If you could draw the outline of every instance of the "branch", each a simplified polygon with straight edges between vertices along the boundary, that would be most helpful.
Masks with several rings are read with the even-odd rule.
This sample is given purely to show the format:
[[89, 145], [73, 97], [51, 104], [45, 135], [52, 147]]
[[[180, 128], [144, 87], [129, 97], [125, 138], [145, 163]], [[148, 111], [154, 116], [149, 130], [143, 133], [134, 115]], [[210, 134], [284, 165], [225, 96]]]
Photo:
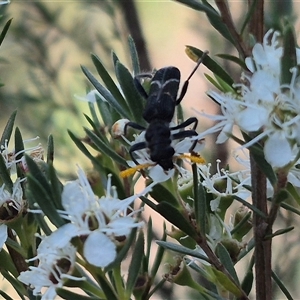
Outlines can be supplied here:
[[236, 47], [239, 53], [243, 59], [250, 55], [248, 48], [239, 34], [236, 30], [230, 11], [228, 7], [227, 1], [223, 0], [215, 0], [215, 2], [221, 14], [222, 19], [224, 23], [227, 27], [232, 36], [235, 41]]

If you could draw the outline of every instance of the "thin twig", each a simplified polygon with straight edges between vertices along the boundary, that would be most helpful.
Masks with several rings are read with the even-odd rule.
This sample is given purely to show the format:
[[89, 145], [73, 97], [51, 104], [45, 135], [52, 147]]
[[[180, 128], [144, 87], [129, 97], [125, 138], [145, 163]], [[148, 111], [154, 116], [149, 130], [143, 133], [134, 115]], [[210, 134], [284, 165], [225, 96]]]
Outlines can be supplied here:
[[125, 1], [120, 1], [119, 3], [122, 9], [124, 14], [124, 18], [129, 31], [135, 43], [139, 57], [142, 71], [143, 70], [147, 70], [147, 71], [151, 70], [151, 66], [145, 41], [141, 26], [139, 19], [137, 10], [135, 4], [133, 0], [127, 0]]
[[227, 1], [223, 0], [215, 0], [215, 2], [220, 12], [222, 19], [224, 23], [227, 27], [232, 36], [235, 41], [235, 45], [241, 57], [241, 58], [245, 59], [249, 54], [248, 49], [240, 35], [237, 31], [234, 24], [228, 5]]

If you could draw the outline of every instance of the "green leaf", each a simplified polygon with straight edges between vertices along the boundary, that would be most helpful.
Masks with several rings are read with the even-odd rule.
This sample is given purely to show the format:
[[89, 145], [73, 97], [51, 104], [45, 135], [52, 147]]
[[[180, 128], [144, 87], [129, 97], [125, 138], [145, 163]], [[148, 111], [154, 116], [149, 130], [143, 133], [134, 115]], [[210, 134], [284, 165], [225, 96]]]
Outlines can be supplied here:
[[125, 104], [116, 99], [109, 90], [102, 85], [86, 68], [82, 66], [82, 68], [81, 66], [83, 72], [92, 84], [97, 90], [119, 114], [125, 118], [130, 119], [131, 115], [128, 107], [126, 103]]
[[239, 280], [234, 267], [233, 263], [229, 254], [227, 250], [222, 244], [223, 243], [218, 243], [216, 249], [216, 253], [224, 267], [226, 268], [229, 273], [235, 281], [236, 284], [239, 285]]
[[224, 92], [222, 87], [218, 82], [218, 81], [213, 78], [213, 77], [208, 74], [204, 74], [204, 75], [209, 82], [213, 85], [219, 90], [222, 92]]
[[101, 61], [99, 57], [93, 54], [92, 53], [91, 57], [94, 64], [98, 73], [106, 87], [121, 106], [122, 107], [127, 107], [128, 110], [128, 108], [126, 102], [118, 87], [113, 80], [105, 68]]
[[105, 277], [99, 276], [100, 285], [103, 291], [106, 296], [106, 299], [113, 300], [118, 300], [118, 298], [111, 286], [107, 281]]
[[25, 300], [25, 297], [23, 296], [27, 295], [26, 290], [23, 284], [9, 273], [8, 271], [2, 268], [1, 269], [1, 273], [6, 280], [11, 284], [18, 294], [20, 298], [20, 299]]
[[138, 277], [140, 269], [141, 269], [143, 257], [144, 257], [144, 235], [142, 229], [139, 233], [138, 237], [132, 256], [131, 262], [129, 266], [127, 283], [126, 284], [126, 293], [129, 298], [135, 286], [136, 281]]
[[152, 189], [150, 192], [151, 197], [155, 199], [158, 203], [163, 202], [167, 202], [173, 206], [177, 208], [180, 208], [180, 206], [177, 200], [174, 196], [172, 192], [161, 184], [156, 184]]
[[142, 115], [144, 108], [144, 100], [143, 98], [137, 90], [134, 84], [132, 76], [127, 68], [122, 64], [118, 61], [116, 64], [116, 75], [126, 99], [130, 110], [133, 117], [133, 120], [142, 125], [146, 123], [145, 122], [142, 116]]
[[20, 160], [23, 155], [24, 147], [23, 139], [20, 131], [18, 127], [16, 127], [15, 132], [15, 153], [18, 153], [17, 157], [16, 155], [16, 160]]
[[120, 164], [124, 166], [127, 166], [126, 160], [116, 153], [116, 151], [102, 141], [95, 133], [90, 130], [86, 128], [84, 128], [85, 131], [87, 135], [91, 140], [97, 148], [100, 153], [103, 153], [110, 157], [111, 159]]
[[[230, 86], [234, 85], [234, 81], [228, 73], [215, 61], [207, 54], [203, 59], [203, 64], [216, 75], [219, 77]], [[192, 60], [197, 61], [202, 57], [204, 52], [192, 46], [186, 46], [186, 51], [188, 55]]]
[[245, 292], [248, 296], [251, 291], [253, 284], [254, 277], [253, 272], [253, 270], [251, 269], [249, 270], [248, 270], [243, 280], [241, 287], [244, 292]]
[[298, 205], [300, 206], [300, 196], [297, 189], [296, 190], [295, 186], [290, 183], [287, 183], [286, 189], [289, 193], [291, 197], [295, 200]]
[[284, 295], [285, 295], [286, 299], [291, 300], [293, 300], [294, 299], [290, 293], [287, 289], [285, 284], [284, 284], [273, 270], [272, 271], [271, 275], [272, 277], [272, 278], [276, 283]]
[[[253, 158], [262, 172], [264, 173], [274, 187], [277, 183], [277, 177], [272, 167], [265, 159], [263, 150], [260, 144], [256, 143], [252, 145], [248, 147], [248, 148], [251, 153]], [[243, 133], [243, 136], [247, 144], [252, 138], [248, 135], [245, 133]], [[232, 139], [236, 140], [235, 138]]]
[[195, 0], [176, 0], [176, 1], [186, 5], [196, 10], [205, 12], [210, 23], [223, 37], [229, 41], [234, 45], [235, 45], [235, 43], [226, 25], [223, 21], [220, 15], [209, 3], [205, 1], [205, 4], [203, 4], [199, 1]]
[[100, 170], [101, 172], [104, 170], [103, 167], [97, 159], [90, 153], [81, 140], [74, 135], [69, 129], [68, 132], [68, 133], [71, 138], [76, 145], [85, 156], [90, 159], [94, 166]]
[[[153, 263], [151, 268], [150, 275], [151, 278], [154, 278], [157, 273], [158, 270], [162, 262], [163, 257], [165, 250], [163, 247], [159, 247], [157, 251], [156, 250], [156, 255]], [[166, 225], [164, 222], [163, 234], [162, 239], [161, 237], [160, 241], [166, 241], [167, 236], [166, 229]]]
[[133, 71], [135, 75], [140, 74], [140, 67], [138, 55], [136, 47], [133, 39], [132, 36], [129, 36], [128, 38], [128, 42], [130, 54], [133, 70]]
[[260, 169], [266, 176], [269, 180], [272, 185], [275, 186], [277, 182], [277, 177], [272, 167], [265, 159], [261, 154], [256, 153], [254, 146], [252, 146], [248, 148], [252, 154], [253, 157], [255, 161]]
[[207, 256], [201, 254], [199, 251], [190, 249], [181, 245], [163, 241], [156, 241], [157, 244], [162, 247], [166, 249], [171, 250], [180, 254], [187, 255], [203, 260], [210, 263], [209, 258], [208, 260]]
[[215, 275], [218, 282], [220, 284], [228, 291], [232, 293], [235, 296], [239, 298], [242, 296], [242, 292], [236, 284], [232, 281], [222, 272], [214, 268], [212, 268], [214, 275]]
[[97, 103], [98, 109], [102, 118], [103, 124], [104, 124], [110, 128], [111, 128], [114, 123], [118, 120], [121, 119], [121, 115], [111, 106], [110, 107], [109, 103], [101, 99], [98, 99], [96, 103]]
[[7, 190], [11, 193], [13, 192], [13, 183], [10, 177], [9, 171], [7, 169], [4, 158], [1, 154], [0, 156], [0, 175], [1, 179]]
[[197, 238], [197, 234], [195, 230], [191, 225], [186, 219], [181, 212], [174, 207], [170, 204], [166, 202], [162, 202], [157, 205], [145, 197], [141, 196], [140, 199], [160, 214], [171, 223], [191, 237], [195, 239]]
[[61, 297], [63, 299], [65, 299], [70, 300], [68, 299], [77, 300], [101, 300], [101, 298], [97, 297], [90, 296], [86, 296], [79, 294], [77, 294], [69, 290], [68, 290], [61, 288], [57, 288], [56, 291], [57, 295]]
[[245, 206], [247, 207], [261, 217], [265, 219], [268, 217], [261, 211], [259, 209], [248, 202], [239, 197], [235, 195], [233, 195], [233, 198], [244, 205]]
[[196, 222], [199, 230], [204, 237], [206, 234], [207, 212], [207, 205], [206, 194], [203, 186], [201, 182], [198, 182], [198, 179], [197, 168], [195, 164], [193, 164], [192, 169], [193, 169], [194, 191], [194, 207]]
[[27, 179], [27, 183], [30, 190], [31, 190], [30, 195], [32, 199], [29, 199], [31, 204], [31, 208], [34, 203], [37, 203], [43, 212], [56, 227], [59, 227], [65, 224], [65, 222], [60, 216], [58, 213], [50, 196], [43, 187], [38, 180], [31, 175], [28, 175]]
[[283, 35], [283, 55], [281, 59], [281, 83], [282, 85], [286, 84], [290, 84], [293, 75], [292, 74], [290, 70], [294, 67], [297, 66], [296, 47], [296, 40], [295, 35], [294, 28], [292, 25], [288, 24], [285, 28]]
[[7, 33], [12, 21], [12, 19], [11, 19], [7, 21], [0, 35], [0, 45], [1, 45]]
[[6, 141], [7, 141], [7, 145], [9, 143], [13, 128], [17, 112], [18, 111], [14, 111], [10, 117], [5, 127], [0, 140], [0, 146], [4, 146]]
[[1, 266], [0, 270], [2, 270], [2, 269], [10, 273], [15, 277], [16, 277], [19, 275], [17, 270], [12, 260], [12, 257], [7, 253], [5, 249], [2, 249], [0, 252], [0, 256]]
[[53, 201], [54, 199], [55, 207], [57, 207], [59, 209], [63, 209], [63, 207], [61, 201], [61, 196], [63, 188], [63, 185], [59, 180], [56, 174], [56, 172], [52, 163], [50, 164], [49, 165], [48, 172], [51, 185], [52, 197]]
[[273, 237], [281, 235], [291, 231], [296, 227], [292, 226], [289, 226], [289, 227], [282, 229], [277, 230], [273, 233], [269, 235], [266, 235], [264, 239], [266, 240], [268, 239], [272, 239]]
[[235, 63], [239, 66], [244, 70], [247, 70], [248, 69], [244, 61], [237, 57], [229, 54], [216, 54], [216, 56], [226, 60], [229, 61], [231, 61]]
[[55, 203], [51, 196], [52, 196], [52, 192], [51, 187], [46, 178], [37, 165], [30, 157], [26, 155], [25, 158], [30, 172], [27, 178], [27, 183], [31, 198], [32, 199], [28, 198], [32, 208], [35, 202], [36, 202], [46, 215], [49, 219], [55, 226], [59, 227], [65, 224], [65, 222], [58, 213], [54, 204]]
[[7, 294], [3, 291], [0, 290], [0, 295], [4, 298], [2, 299], [9, 300], [15, 300], [12, 298]]
[[[14, 151], [16, 155], [15, 159], [19, 161], [23, 156], [24, 154], [24, 145], [22, 136], [20, 131], [18, 127], [16, 127], [15, 132], [14, 138], [15, 142], [15, 147]], [[19, 178], [23, 178], [24, 176], [24, 174], [22, 170], [17, 166], [17, 175]]]
[[50, 135], [48, 136], [47, 147], [47, 164], [49, 164], [49, 163], [54, 161], [54, 140], [52, 135]]

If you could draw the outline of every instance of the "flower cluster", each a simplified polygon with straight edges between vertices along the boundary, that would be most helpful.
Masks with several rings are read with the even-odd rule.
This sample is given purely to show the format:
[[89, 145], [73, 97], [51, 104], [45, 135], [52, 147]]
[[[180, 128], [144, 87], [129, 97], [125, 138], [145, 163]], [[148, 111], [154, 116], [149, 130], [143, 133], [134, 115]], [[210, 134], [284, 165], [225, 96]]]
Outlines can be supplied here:
[[[292, 163], [298, 154], [297, 149], [300, 144], [300, 106], [299, 77], [297, 66], [291, 69], [291, 79], [290, 83], [281, 84], [282, 73], [281, 68], [281, 62], [283, 55], [283, 48], [280, 44], [279, 39], [279, 33], [269, 29], [264, 38], [263, 44], [256, 44], [253, 49], [251, 57], [246, 58], [245, 62], [252, 75], [243, 74], [243, 83], [234, 86], [240, 91], [237, 93], [218, 93], [211, 90], [208, 94], [221, 106], [222, 116], [207, 116], [217, 122], [213, 127], [199, 135], [199, 138], [211, 133], [220, 131], [217, 141], [217, 143], [224, 143], [232, 133], [235, 124], [244, 132], [248, 133], [255, 133], [255, 137], [243, 146], [247, 147], [258, 141], [264, 141], [264, 154], [267, 161], [275, 168], [280, 168]], [[300, 62], [299, 49], [295, 49], [298, 63]]]
[[[61, 240], [58, 234], [55, 233], [43, 238], [37, 250], [37, 256], [28, 260], [28, 262], [38, 260], [38, 266], [29, 266], [29, 270], [21, 272], [18, 280], [29, 286], [33, 289], [33, 295], [38, 296], [42, 294], [42, 300], [53, 299], [56, 297], [56, 288], [61, 288], [67, 279], [76, 280], [85, 280], [81, 277], [76, 277], [71, 275], [75, 266], [76, 248], [69, 243], [65, 243], [62, 248], [60, 245]], [[46, 288], [46, 292], [42, 292], [42, 288]]]
[[[8, 235], [8, 229], [7, 225], [10, 223], [15, 221], [22, 213], [26, 205], [26, 201], [23, 196], [22, 184], [26, 182], [26, 178], [21, 178], [17, 177], [17, 165], [23, 173], [26, 173], [28, 170], [25, 160], [24, 153], [26, 152], [31, 158], [37, 162], [42, 161], [43, 155], [43, 149], [40, 144], [31, 148], [27, 148], [21, 151], [17, 152], [17, 154], [15, 150], [9, 150], [7, 139], [1, 147], [0, 151], [1, 150], [0, 154], [2, 158], [8, 173], [11, 177], [15, 177], [15, 179], [11, 179], [11, 187], [6, 184], [2, 184], [0, 187], [0, 250], [2, 249], [7, 239]], [[24, 144], [31, 142], [36, 140], [37, 138], [27, 140], [23, 140]]]

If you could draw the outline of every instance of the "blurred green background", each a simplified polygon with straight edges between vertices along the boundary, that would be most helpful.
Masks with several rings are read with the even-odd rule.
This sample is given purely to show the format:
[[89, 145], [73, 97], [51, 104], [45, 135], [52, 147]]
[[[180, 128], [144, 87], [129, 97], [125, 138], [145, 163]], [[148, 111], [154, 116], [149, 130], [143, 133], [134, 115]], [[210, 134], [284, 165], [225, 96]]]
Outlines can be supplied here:
[[[91, 53], [97, 54], [113, 75], [111, 53], [112, 49], [127, 67], [131, 69], [128, 52], [127, 37], [131, 33], [136, 41], [140, 56], [142, 69], [145, 71], [170, 65], [175, 65], [181, 70], [184, 81], [195, 65], [184, 53], [185, 45], [191, 45], [203, 50], [209, 50], [212, 56], [218, 53], [234, 53], [230, 46], [211, 29], [205, 15], [173, 1], [133, 1], [137, 10], [138, 24], [143, 32], [136, 34], [137, 24], [132, 24], [133, 18], [128, 15], [134, 11], [129, 5], [132, 1], [84, 1], [12, 1], [10, 5], [0, 6], [1, 28], [9, 18], [13, 18], [12, 24], [0, 49], [0, 81], [6, 85], [0, 88], [0, 128], [3, 128], [12, 112], [18, 110], [16, 123], [26, 140], [37, 135], [41, 137], [41, 143], [46, 147], [47, 136], [53, 133], [55, 144], [55, 167], [63, 178], [68, 179], [75, 173], [77, 162], [85, 169], [91, 167], [90, 163], [76, 147], [68, 136], [67, 129], [82, 137], [84, 133], [82, 127], [88, 125], [82, 113], [89, 114], [88, 105], [76, 99], [73, 95], [84, 96], [92, 87], [81, 72], [80, 65], [84, 65], [96, 74], [90, 58]], [[289, 234], [284, 237], [288, 242], [281, 239], [274, 240], [276, 265], [276, 271], [295, 295], [300, 295], [298, 264], [292, 258], [298, 255], [297, 248], [290, 245], [299, 245], [299, 235]], [[200, 110], [205, 109], [205, 113], [214, 113], [217, 109], [204, 93], [209, 87], [204, 78], [205, 69], [200, 69], [190, 82], [190, 87], [183, 103], [187, 117], [196, 113], [192, 109]], [[237, 23], [245, 8], [245, 1], [232, 1], [230, 4]], [[276, 9], [268, 2], [270, 14], [266, 17], [270, 25], [276, 17]], [[283, 1], [275, 1], [279, 10], [290, 9]], [[291, 222], [291, 215], [281, 215], [282, 222], [286, 225]], [[220, 156], [215, 153], [215, 157], [223, 156], [225, 162], [228, 155], [226, 149], [220, 149]], [[216, 149], [213, 139], [207, 143], [207, 149]], [[293, 15], [299, 11], [300, 3], [294, 2]], [[204, 129], [210, 125], [201, 120], [200, 129]], [[236, 72], [231, 66], [226, 66], [232, 75]], [[299, 21], [296, 21], [296, 32], [299, 32]], [[140, 45], [144, 38], [146, 51]], [[282, 299], [279, 292], [275, 299]], [[171, 293], [164, 299], [172, 299]], [[234, 78], [239, 79], [239, 72]], [[284, 3], [281, 9], [279, 3]], [[283, 245], [289, 245], [288, 249]]]
[[[44, 146], [48, 135], [53, 134], [56, 147], [56, 168], [65, 175], [75, 172], [75, 162], [87, 162], [72, 143], [67, 133], [67, 128], [79, 135], [83, 135], [82, 125], [87, 125], [82, 113], [89, 113], [87, 104], [76, 99], [74, 95], [83, 96], [92, 88], [81, 71], [80, 65], [84, 65], [96, 74], [90, 58], [91, 53], [97, 54], [113, 75], [111, 53], [112, 49], [127, 67], [131, 69], [127, 43], [128, 34], [132, 34], [126, 11], [132, 9], [124, 6], [124, 1], [100, 1], [12, 1], [10, 5], [1, 6], [1, 13], [5, 16], [1, 19], [3, 27], [8, 19], [13, 18], [12, 24], [0, 50], [1, 65], [0, 81], [6, 85], [0, 89], [1, 108], [0, 113], [1, 126], [3, 126], [12, 112], [17, 108], [18, 112], [16, 123], [20, 128], [25, 139], [39, 135]], [[203, 26], [209, 23], [194, 11], [175, 2], [139, 1], [136, 6], [142, 34], [139, 38], [145, 39], [148, 63], [143, 58], [143, 53], [139, 53], [141, 57], [141, 67], [145, 71], [170, 65], [176, 65], [181, 69], [183, 81], [195, 65], [184, 53], [185, 45], [193, 45], [203, 49], [208, 49], [209, 45], [207, 33]], [[194, 77], [184, 103], [185, 107], [196, 107], [207, 100], [204, 94], [205, 88], [204, 84], [198, 82], [205, 77], [200, 72]], [[136, 41], [138, 47], [140, 41]]]

